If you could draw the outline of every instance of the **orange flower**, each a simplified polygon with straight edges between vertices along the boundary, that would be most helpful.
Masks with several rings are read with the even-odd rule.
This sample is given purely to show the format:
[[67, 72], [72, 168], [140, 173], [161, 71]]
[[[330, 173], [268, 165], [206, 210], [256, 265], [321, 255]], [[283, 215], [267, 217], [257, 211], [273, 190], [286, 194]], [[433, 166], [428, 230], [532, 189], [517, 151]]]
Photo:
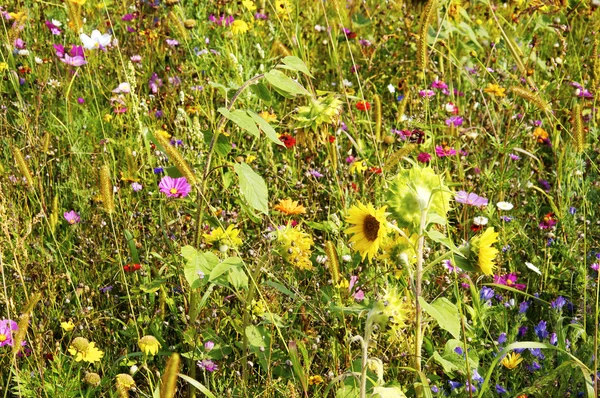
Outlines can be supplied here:
[[298, 201], [293, 201], [289, 198], [284, 200], [280, 200], [279, 204], [275, 205], [274, 209], [286, 214], [289, 215], [303, 214], [306, 213], [306, 208], [303, 206], [298, 204]]
[[371, 106], [371, 105], [369, 102], [365, 101], [358, 101], [356, 104], [356, 108], [361, 111], [366, 111], [370, 110]]
[[534, 130], [533, 134], [539, 143], [544, 143], [549, 138], [549, 134], [542, 128], [540, 127], [536, 127]]

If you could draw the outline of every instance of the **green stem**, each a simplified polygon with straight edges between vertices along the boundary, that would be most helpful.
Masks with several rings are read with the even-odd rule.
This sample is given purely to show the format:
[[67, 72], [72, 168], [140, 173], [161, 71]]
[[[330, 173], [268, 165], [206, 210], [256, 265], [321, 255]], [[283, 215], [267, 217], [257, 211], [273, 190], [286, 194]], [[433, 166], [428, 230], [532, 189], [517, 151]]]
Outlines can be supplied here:
[[[421, 363], [421, 354], [423, 342], [422, 329], [422, 309], [419, 301], [422, 291], [423, 267], [424, 258], [423, 257], [424, 245], [425, 237], [424, 232], [426, 225], [426, 221], [427, 211], [422, 209], [419, 230], [419, 238], [417, 252], [417, 260], [415, 274], [415, 307], [416, 313], [415, 346], [414, 367], [419, 374], [422, 370]], [[416, 391], [418, 396], [422, 396], [422, 386], [418, 386]]]
[[368, 349], [370, 342], [370, 337], [372, 332], [373, 326], [373, 321], [370, 314], [367, 318], [365, 328], [365, 332], [361, 342], [362, 346], [362, 357], [360, 387], [360, 398], [366, 398], [366, 383], [367, 379], [368, 357]]

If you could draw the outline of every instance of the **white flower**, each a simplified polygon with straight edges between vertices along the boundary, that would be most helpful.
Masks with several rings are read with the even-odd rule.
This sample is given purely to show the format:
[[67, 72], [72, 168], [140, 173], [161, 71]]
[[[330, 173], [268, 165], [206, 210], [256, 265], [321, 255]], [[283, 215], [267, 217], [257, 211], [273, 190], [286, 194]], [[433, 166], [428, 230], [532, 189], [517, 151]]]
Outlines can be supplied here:
[[482, 226], [487, 225], [489, 219], [483, 216], [476, 216], [478, 217], [474, 217], [473, 222], [474, 225], [478, 226]]
[[353, 85], [353, 83], [345, 79], [344, 79], [342, 83], [343, 83], [343, 86], [348, 87], [352, 87]]
[[498, 202], [496, 205], [499, 210], [508, 211], [514, 208], [513, 204], [506, 202], [500, 201], [502, 202]]
[[82, 42], [85, 49], [91, 50], [99, 48], [103, 48], [107, 46], [111, 43], [111, 35], [106, 33], [107, 34], [103, 34], [97, 30], [92, 30], [91, 37], [83, 33], [80, 35], [80, 39]]
[[36, 56], [34, 59], [37, 64], [43, 64], [43, 59]]
[[394, 94], [396, 90], [393, 84], [390, 83], [387, 87], [387, 88], [391, 94]]
[[29, 50], [25, 49], [22, 49], [18, 51], [18, 54], [22, 56], [29, 56], [30, 53]]
[[54, 26], [58, 27], [62, 26], [62, 23], [59, 21], [54, 19], [51, 20], [53, 21], [51, 21], [53, 25], [56, 25]]
[[131, 87], [129, 83], [127, 82], [123, 82], [125, 83], [120, 83], [118, 87], [115, 89], [111, 91], [114, 93], [123, 93], [127, 94], [130, 93], [131, 89]]

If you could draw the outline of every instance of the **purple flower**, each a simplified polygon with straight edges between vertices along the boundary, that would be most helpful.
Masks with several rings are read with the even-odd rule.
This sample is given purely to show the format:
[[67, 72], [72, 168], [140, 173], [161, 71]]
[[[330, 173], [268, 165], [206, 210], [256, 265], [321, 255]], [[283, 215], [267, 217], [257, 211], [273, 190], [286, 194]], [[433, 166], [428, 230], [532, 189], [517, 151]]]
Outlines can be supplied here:
[[436, 155], [439, 157], [453, 156], [457, 153], [455, 149], [453, 148], [448, 147], [436, 146], [435, 149]]
[[474, 193], [468, 193], [461, 190], [455, 196], [455, 200], [459, 203], [465, 204], [477, 207], [482, 207], [488, 205], [488, 199], [481, 197]]
[[549, 334], [547, 330], [547, 325], [545, 321], [541, 320], [534, 328], [536, 334], [540, 340], [547, 338]]
[[511, 153], [510, 155], [509, 153], [509, 156], [511, 159], [516, 161], [522, 159], [519, 156]]
[[268, 18], [269, 17], [265, 14], [259, 13], [258, 12], [254, 14], [255, 19], [258, 20], [267, 20]]
[[518, 336], [520, 337], [524, 337], [526, 335], [528, 328], [527, 326], [520, 326], [518, 330]]
[[502, 386], [498, 384], [496, 384], [495, 388], [497, 393], [500, 394], [506, 394], [508, 391]]
[[131, 187], [134, 192], [138, 192], [142, 190], [143, 188], [144, 187], [140, 184], [136, 182], [133, 182], [131, 185]]
[[542, 189], [546, 192], [549, 192], [551, 188], [550, 184], [547, 180], [541, 179], [540, 180], [539, 178], [538, 183]]
[[65, 54], [63, 58], [59, 59], [63, 62], [70, 66], [77, 67], [87, 64], [87, 62], [84, 57], [80, 56], [71, 56], [67, 54]]
[[110, 292], [113, 288], [113, 286], [111, 285], [106, 286], [98, 289], [102, 293], [106, 293]]
[[54, 22], [49, 21], [45, 21], [45, 24], [49, 30], [50, 30], [53, 35], [59, 35], [63, 32], [59, 29], [60, 28], [53, 23]]
[[173, 178], [169, 176], [166, 176], [161, 179], [159, 186], [160, 192], [166, 193], [167, 197], [174, 198], [187, 197], [191, 190], [191, 186], [185, 177]]
[[509, 216], [501, 216], [500, 219], [505, 222], [511, 222], [513, 218]]
[[14, 47], [19, 50], [24, 49], [25, 49], [25, 42], [20, 38], [18, 38], [14, 40]]
[[8, 345], [13, 346], [13, 336], [14, 332], [16, 332], [18, 328], [18, 324], [14, 321], [9, 319], [2, 319], [0, 322], [0, 347]]
[[472, 392], [476, 392], [476, 388], [473, 384], [468, 381], [466, 381], [465, 384], [465, 390], [468, 391]]
[[164, 172], [164, 169], [161, 167], [157, 167], [153, 169], [153, 173], [156, 174], [160, 174]]
[[495, 292], [494, 291], [494, 290], [486, 286], [483, 286], [480, 291], [480, 299], [485, 301], [489, 300], [494, 297]]
[[429, 163], [431, 159], [431, 155], [430, 154], [425, 152], [421, 152], [417, 157], [417, 161], [418, 161], [421, 163]]
[[545, 357], [540, 348], [536, 348], [534, 349], [530, 348], [529, 350], [532, 355], [533, 356], [540, 359], [541, 360], [545, 359]]
[[213, 341], [207, 341], [204, 345], [205, 350], [208, 352], [212, 350], [214, 348], [215, 344]]
[[512, 287], [519, 290], [523, 290], [527, 287], [526, 286], [525, 284], [518, 284], [516, 283], [517, 279], [517, 275], [514, 273], [509, 273], [511, 274], [506, 274], [501, 276], [497, 275], [494, 276], [494, 283]]
[[66, 221], [70, 224], [76, 224], [80, 222], [81, 220], [79, 215], [73, 210], [64, 213], [64, 217]]
[[438, 387], [434, 385], [435, 386], [431, 386], [431, 391], [436, 394], [439, 392], [439, 388]]
[[463, 117], [459, 116], [452, 116], [445, 120], [446, 125], [449, 126], [453, 126], [458, 127], [462, 125], [463, 123]]
[[436, 80], [431, 83], [431, 87], [435, 89], [448, 89], [448, 87], [446, 83], [442, 81]]
[[479, 383], [480, 384], [482, 384], [484, 381], [483, 377], [478, 373], [477, 369], [473, 369], [473, 373], [471, 377], [472, 381], [475, 381]]
[[177, 40], [173, 39], [166, 39], [166, 43], [171, 47], [174, 47], [179, 46], [180, 43]]
[[541, 369], [541, 366], [536, 362], [538, 361], [534, 361], [528, 368], [531, 372], [534, 372]]
[[450, 386], [451, 391], [456, 389], [462, 386], [463, 385], [459, 382], [456, 382], [451, 380], [447, 382]]
[[463, 355], [464, 351], [463, 350], [460, 346], [456, 346], [458, 347], [455, 347], [454, 352], [459, 355]]
[[214, 372], [214, 371], [218, 370], [218, 365], [211, 360], [205, 359], [197, 362], [198, 367], [203, 370], [210, 372]]
[[54, 44], [53, 46], [55, 50], [55, 53], [58, 58], [62, 58], [64, 57], [65, 49], [63, 45], [61, 44]]
[[158, 92], [158, 88], [159, 88], [163, 85], [163, 81], [159, 78], [157, 73], [153, 73], [150, 78], [149, 81], [149, 87], [154, 95]]
[[419, 91], [419, 95], [422, 97], [427, 98], [431, 97], [435, 95], [435, 92], [432, 90], [427, 89], [425, 90], [421, 90]]
[[506, 333], [502, 332], [499, 336], [497, 340], [498, 344], [502, 344], [507, 341], [507, 337]]
[[557, 335], [556, 333], [552, 333], [550, 336], [550, 344], [554, 345], [555, 347], [557, 344]]
[[551, 303], [551, 307], [556, 310], [559, 311], [561, 310], [563, 306], [567, 304], [567, 302], [565, 298], [561, 296], [558, 297], [558, 298]]
[[320, 178], [324, 176], [324, 175], [320, 173], [320, 172], [315, 169], [310, 169], [308, 172], [308, 174], [316, 178]]

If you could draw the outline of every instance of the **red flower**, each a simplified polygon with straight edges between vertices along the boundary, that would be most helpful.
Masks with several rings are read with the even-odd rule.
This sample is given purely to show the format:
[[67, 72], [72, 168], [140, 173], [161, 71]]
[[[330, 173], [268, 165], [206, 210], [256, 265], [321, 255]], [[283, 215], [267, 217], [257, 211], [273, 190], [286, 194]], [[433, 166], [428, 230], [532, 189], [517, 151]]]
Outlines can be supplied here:
[[331, 144], [332, 143], [335, 141], [336, 137], [334, 135], [330, 135], [328, 138], [328, 140]]
[[296, 145], [296, 139], [290, 135], [288, 134], [283, 134], [279, 137], [280, 141], [282, 141], [286, 148], [291, 148]]
[[369, 170], [371, 173], [378, 174], [382, 174], [382, 168], [380, 167], [374, 167], [374, 166], [369, 169]]
[[131, 263], [133, 264], [128, 264], [124, 266], [123, 267], [124, 271], [127, 272], [134, 272], [139, 270], [140, 268], [141, 270], [141, 265], [138, 263]]
[[361, 111], [366, 111], [370, 110], [371, 106], [371, 105], [369, 102], [365, 101], [360, 101], [356, 103], [356, 108]]

